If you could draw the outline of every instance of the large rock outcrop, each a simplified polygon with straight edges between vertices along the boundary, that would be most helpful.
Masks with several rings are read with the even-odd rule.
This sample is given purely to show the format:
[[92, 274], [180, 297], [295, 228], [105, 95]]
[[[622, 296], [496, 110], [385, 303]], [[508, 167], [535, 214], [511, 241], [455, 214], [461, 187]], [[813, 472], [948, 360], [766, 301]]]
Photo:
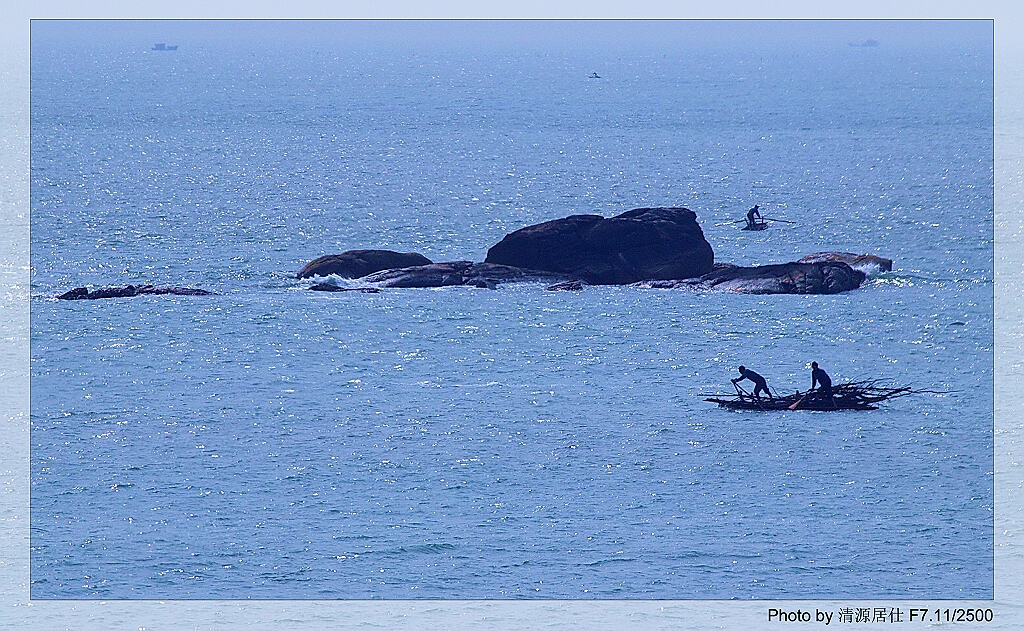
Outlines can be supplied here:
[[124, 287], [113, 287], [101, 288], [90, 291], [84, 287], [75, 288], [56, 297], [62, 300], [98, 299], [109, 298], [134, 297], [141, 295], [178, 295], [199, 296], [214, 295], [213, 293], [202, 289], [175, 287], [158, 287], [150, 285], [128, 285]]
[[866, 277], [864, 273], [842, 262], [792, 263], [747, 267], [724, 264], [715, 265], [714, 270], [696, 279], [672, 280], [652, 280], [633, 284], [638, 287], [657, 288], [684, 288], [713, 290], [752, 294], [833, 294], [858, 288]]
[[696, 220], [696, 213], [684, 208], [638, 208], [610, 218], [593, 215], [576, 215], [529, 226], [510, 233], [488, 251], [486, 263], [559, 273], [592, 284], [625, 284], [648, 279], [682, 279], [700, 276], [712, 270], [714, 259], [713, 251]]
[[353, 250], [338, 254], [322, 256], [310, 262], [298, 272], [297, 278], [302, 279], [317, 276], [335, 275], [350, 278], [358, 278], [382, 270], [401, 268], [431, 264], [430, 260], [417, 253], [401, 253], [388, 250], [374, 250]]
[[565, 275], [548, 272], [487, 263], [475, 263], [468, 261], [434, 263], [421, 266], [385, 270], [360, 278], [362, 282], [373, 283], [382, 287], [434, 287], [467, 285], [484, 288], [493, 288], [500, 283], [515, 282], [546, 282], [568, 280]]
[[818, 252], [801, 258], [796, 262], [801, 263], [834, 262], [842, 262], [854, 268], [868, 273], [887, 272], [892, 270], [893, 260], [869, 254], [860, 255], [846, 252]]

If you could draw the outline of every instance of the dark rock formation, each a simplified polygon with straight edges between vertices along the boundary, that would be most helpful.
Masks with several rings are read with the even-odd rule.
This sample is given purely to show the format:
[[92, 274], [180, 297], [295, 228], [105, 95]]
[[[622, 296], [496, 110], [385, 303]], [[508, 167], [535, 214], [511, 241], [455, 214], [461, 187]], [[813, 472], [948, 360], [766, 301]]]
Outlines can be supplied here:
[[873, 255], [859, 255], [851, 253], [839, 252], [820, 252], [804, 256], [796, 262], [801, 263], [836, 262], [844, 263], [856, 269], [867, 272], [876, 270], [881, 271], [891, 271], [893, 260]]
[[157, 287], [150, 285], [130, 285], [123, 287], [116, 287], [102, 288], [91, 291], [84, 287], [75, 288], [56, 297], [65, 300], [94, 299], [128, 297], [132, 297], [140, 295], [183, 295], [196, 296], [215, 295], [214, 293], [200, 289], [176, 287]]
[[595, 215], [576, 215], [526, 227], [509, 234], [487, 252], [486, 262], [536, 270], [555, 272], [593, 284], [624, 284], [647, 279], [679, 279], [699, 276], [712, 270], [714, 254], [697, 222], [695, 213], [685, 208], [641, 208], [628, 211], [610, 219]]
[[469, 280], [466, 284], [474, 287], [486, 289], [497, 290], [497, 282], [491, 279], [484, 277], [476, 277], [476, 278]]
[[584, 283], [578, 280], [568, 281], [554, 284], [546, 287], [546, 290], [551, 291], [581, 291], [583, 287]]
[[833, 294], [858, 288], [865, 278], [865, 274], [842, 262], [796, 263], [746, 267], [724, 264], [716, 265], [714, 270], [696, 279], [643, 281], [632, 285], [639, 287], [656, 288], [681, 288], [706, 289], [754, 294]]
[[431, 264], [430, 260], [417, 253], [402, 253], [386, 250], [353, 250], [339, 254], [322, 256], [312, 261], [302, 268], [296, 276], [301, 279], [316, 276], [338, 275], [342, 277], [357, 278], [382, 270], [401, 268]]
[[384, 287], [434, 287], [467, 285], [481, 287], [493, 287], [500, 283], [517, 282], [565, 280], [566, 276], [547, 272], [487, 263], [473, 263], [469, 261], [435, 263], [427, 265], [380, 271], [360, 278], [362, 282], [374, 283]]
[[379, 293], [381, 289], [373, 287], [343, 287], [333, 283], [325, 282], [316, 284], [310, 287], [308, 290], [326, 292], [351, 292], [374, 293]]
[[87, 288], [83, 287], [79, 287], [68, 291], [58, 296], [58, 299], [66, 300], [89, 299], [89, 292]]

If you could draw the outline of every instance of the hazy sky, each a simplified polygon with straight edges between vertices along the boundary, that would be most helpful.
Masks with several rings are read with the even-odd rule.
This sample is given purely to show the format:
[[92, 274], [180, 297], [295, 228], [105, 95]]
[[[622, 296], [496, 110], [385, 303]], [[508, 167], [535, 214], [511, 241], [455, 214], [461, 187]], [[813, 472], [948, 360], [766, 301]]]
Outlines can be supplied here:
[[39, 45], [64, 45], [86, 40], [166, 42], [186, 45], [211, 41], [308, 41], [353, 44], [398, 43], [417, 45], [442, 45], [447, 44], [568, 46], [581, 45], [674, 46], [685, 45], [720, 45], [732, 42], [773, 44], [830, 43], [840, 44], [872, 38], [891, 46], [931, 44], [990, 48], [992, 39], [992, 22], [988, 20], [857, 20], [835, 21], [830, 20], [760, 21], [755, 20], [569, 21], [481, 21], [465, 20], [417, 21], [163, 21], [37, 21], [32, 26], [33, 43]]

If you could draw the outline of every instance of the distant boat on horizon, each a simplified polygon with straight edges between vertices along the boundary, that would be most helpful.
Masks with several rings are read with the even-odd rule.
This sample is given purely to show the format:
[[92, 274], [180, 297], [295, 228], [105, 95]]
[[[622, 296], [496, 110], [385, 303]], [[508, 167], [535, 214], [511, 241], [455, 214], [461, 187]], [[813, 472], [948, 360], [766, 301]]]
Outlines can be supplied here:
[[856, 47], [876, 47], [880, 45], [879, 41], [870, 38], [862, 42], [849, 42], [849, 46]]
[[178, 45], [169, 46], [165, 43], [156, 43], [151, 50], [158, 51], [173, 51], [178, 49]]

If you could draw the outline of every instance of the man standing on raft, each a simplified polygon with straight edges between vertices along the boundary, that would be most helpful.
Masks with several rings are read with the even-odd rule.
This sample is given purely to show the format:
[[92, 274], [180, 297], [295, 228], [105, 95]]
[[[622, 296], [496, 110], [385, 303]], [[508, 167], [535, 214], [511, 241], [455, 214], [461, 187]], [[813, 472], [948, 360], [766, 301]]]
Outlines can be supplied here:
[[748, 379], [755, 384], [753, 392], [755, 397], [760, 398], [760, 392], [765, 391], [768, 395], [769, 400], [773, 399], [771, 392], [768, 388], [765, 378], [759, 374], [740, 365], [739, 367], [740, 377], [732, 379], [731, 382], [735, 385], [741, 380]]
[[830, 377], [823, 369], [819, 368], [817, 362], [811, 362], [812, 374], [812, 382], [811, 391], [813, 391], [816, 385], [820, 385], [819, 391], [821, 399], [832, 408], [836, 408], [832, 390], [832, 382]]
[[[759, 205], [755, 204], [755, 206], [748, 211], [747, 216], [747, 224], [748, 228], [751, 228], [763, 219], [759, 211]], [[754, 220], [756, 215], [756, 221]]]

